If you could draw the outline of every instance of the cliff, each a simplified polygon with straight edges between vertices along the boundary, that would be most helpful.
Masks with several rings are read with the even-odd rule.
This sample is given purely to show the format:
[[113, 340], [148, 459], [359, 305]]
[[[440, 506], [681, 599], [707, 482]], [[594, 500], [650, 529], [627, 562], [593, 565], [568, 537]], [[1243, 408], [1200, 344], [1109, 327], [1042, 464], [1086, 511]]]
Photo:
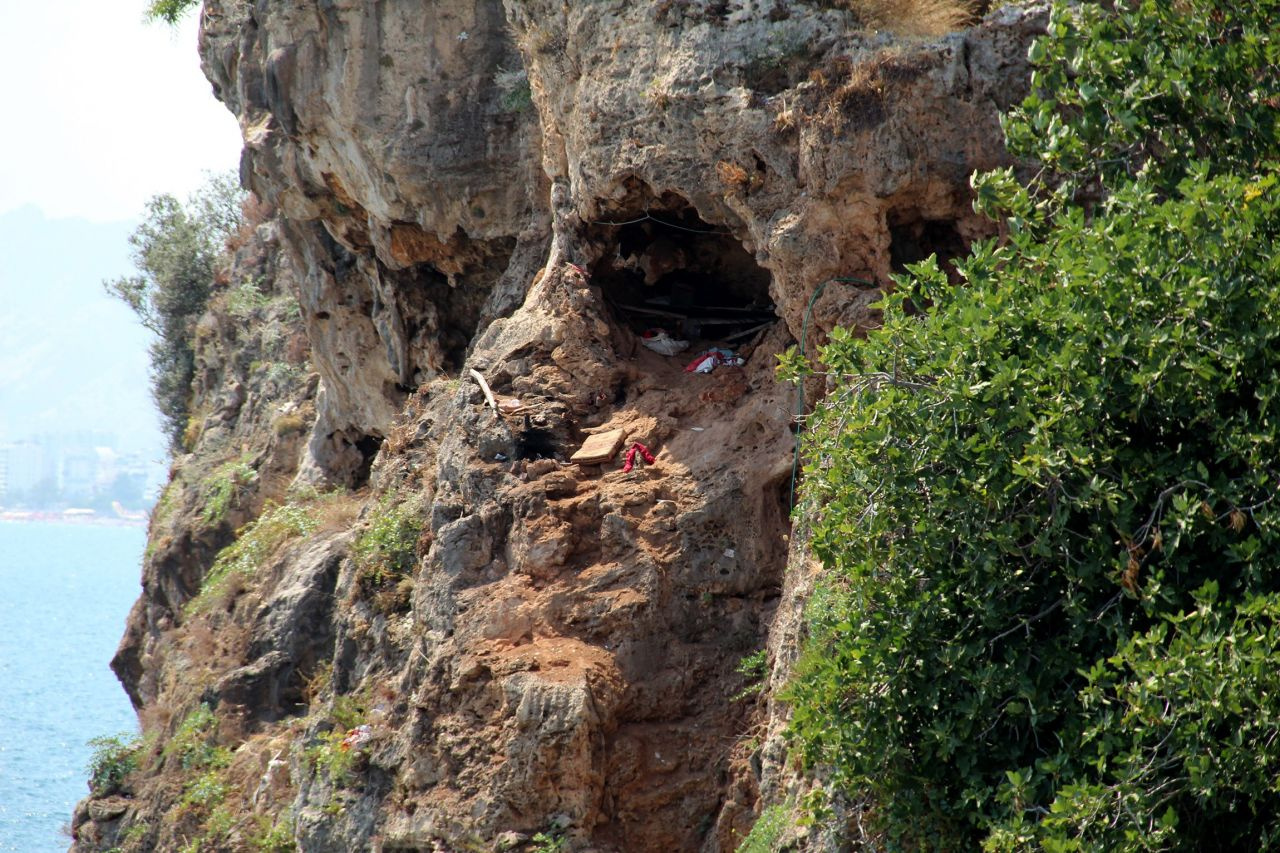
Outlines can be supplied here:
[[[865, 330], [878, 322], [872, 305], [892, 273], [933, 253], [950, 260], [992, 228], [972, 211], [968, 175], [1005, 162], [997, 116], [1026, 90], [1026, 46], [1042, 21], [1037, 13], [1005, 7], [964, 31], [929, 38], [871, 31], [843, 4], [774, 1], [641, 3], [558, 0], [350, 2], [205, 0], [200, 47], [204, 70], [244, 131], [243, 181], [266, 205], [245, 230], [224, 286], [197, 330], [196, 417], [152, 523], [140, 597], [113, 665], [139, 712], [146, 738], [124, 783], [80, 804], [73, 850], [735, 850], [762, 809], [811, 785], [785, 759], [785, 707], [773, 701], [803, 636], [800, 615], [814, 568], [790, 519], [797, 411], [823, 392], [776, 382], [775, 356], [797, 341], [812, 350], [836, 325]], [[741, 360], [700, 375], [684, 367], [708, 346], [726, 346]], [[615, 454], [592, 464], [568, 461], [589, 437], [614, 435]], [[656, 327], [691, 346], [674, 357], [646, 348], [642, 333]], [[838, 844], [839, 823], [794, 839], [805, 850]], [[764, 648], [771, 673], [757, 686], [740, 662]], [[624, 472], [621, 453], [638, 441], [655, 456]]]

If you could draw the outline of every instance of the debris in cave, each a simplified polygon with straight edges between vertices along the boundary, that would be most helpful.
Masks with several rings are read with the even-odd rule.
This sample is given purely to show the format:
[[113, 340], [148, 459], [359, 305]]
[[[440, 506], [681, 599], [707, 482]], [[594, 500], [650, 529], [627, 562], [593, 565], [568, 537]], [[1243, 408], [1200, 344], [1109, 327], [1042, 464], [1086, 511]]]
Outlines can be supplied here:
[[613, 223], [597, 223], [596, 241], [604, 243], [604, 250], [592, 268], [592, 280], [599, 284], [620, 322], [645, 339], [736, 343], [749, 340], [779, 319], [769, 295], [770, 273], [758, 265], [752, 255], [730, 234], [703, 221], [689, 204], [677, 198], [668, 208], [645, 211], [639, 216]]

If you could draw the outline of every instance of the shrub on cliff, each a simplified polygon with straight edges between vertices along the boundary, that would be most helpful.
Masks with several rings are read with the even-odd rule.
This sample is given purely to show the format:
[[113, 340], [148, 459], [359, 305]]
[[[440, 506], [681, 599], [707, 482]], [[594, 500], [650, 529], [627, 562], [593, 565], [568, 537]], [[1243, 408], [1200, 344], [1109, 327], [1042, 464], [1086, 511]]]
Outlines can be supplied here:
[[419, 498], [411, 497], [405, 499], [390, 493], [379, 504], [378, 511], [353, 543], [352, 556], [357, 569], [357, 583], [361, 594], [372, 597], [374, 604], [383, 612], [396, 612], [407, 608], [413, 587], [413, 573], [417, 559], [417, 545], [423, 526], [423, 507]]
[[170, 25], [176, 25], [181, 18], [191, 9], [199, 6], [201, 0], [152, 0], [147, 9], [146, 16], [151, 21], [161, 21]]
[[810, 419], [805, 483], [815, 551], [829, 570], [810, 606], [812, 638], [790, 691], [797, 750], [839, 790], [866, 797], [882, 846], [891, 849], [1263, 849], [1280, 841], [1280, 611], [1280, 229], [1276, 126], [1279, 1], [1188, 0], [1184, 3], [1054, 9], [1046, 36], [1032, 48], [1035, 93], [1005, 123], [1012, 150], [1044, 164], [1040, 179], [1022, 186], [1009, 170], [975, 178], [980, 206], [1007, 224], [1007, 240], [977, 246], [961, 267], [966, 285], [953, 291], [932, 262], [918, 266], [885, 301], [885, 326], [863, 340], [836, 329], [822, 355], [835, 389]]
[[194, 371], [193, 341], [195, 324], [207, 304], [225, 242], [238, 226], [243, 195], [232, 175], [213, 176], [184, 204], [170, 194], [157, 195], [148, 202], [145, 218], [130, 237], [133, 261], [139, 275], [104, 282], [107, 291], [127, 303], [156, 337], [150, 348], [153, 394], [173, 448], [180, 448], [190, 412], [191, 383]]
[[105, 796], [119, 790], [127, 776], [137, 769], [140, 749], [140, 740], [135, 736], [123, 734], [112, 736], [103, 736], [91, 739], [87, 744], [93, 751], [88, 767], [89, 787], [92, 793], [97, 796]]
[[209, 611], [223, 605], [240, 592], [246, 582], [254, 576], [285, 543], [309, 535], [318, 528], [319, 523], [309, 508], [292, 503], [277, 506], [269, 503], [262, 511], [259, 517], [240, 530], [236, 541], [221, 550], [202, 582], [200, 592], [186, 603], [184, 612], [189, 616]]

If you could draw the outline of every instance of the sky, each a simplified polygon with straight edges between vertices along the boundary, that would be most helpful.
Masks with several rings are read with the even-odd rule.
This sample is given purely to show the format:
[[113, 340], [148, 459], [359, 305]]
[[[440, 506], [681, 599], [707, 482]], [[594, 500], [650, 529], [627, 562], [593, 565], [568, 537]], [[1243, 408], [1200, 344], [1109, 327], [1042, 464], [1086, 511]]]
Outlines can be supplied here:
[[235, 118], [214, 98], [210, 84], [202, 75], [196, 50], [196, 13], [190, 12], [178, 28], [143, 22], [144, 0], [0, 0], [0, 31], [6, 35], [0, 63], [0, 214], [31, 203], [51, 218], [78, 217], [100, 222], [137, 219], [149, 197], [165, 191], [184, 198], [212, 171], [235, 170], [239, 164], [240, 136]]
[[142, 216], [147, 199], [162, 192], [184, 199], [212, 173], [236, 170], [241, 142], [235, 118], [215, 98], [199, 67], [195, 10], [177, 27], [144, 22], [145, 0], [0, 0], [0, 32], [5, 36], [0, 58], [0, 443], [76, 427], [115, 432], [123, 444], [163, 458], [164, 443], [150, 395], [147, 348], [150, 338], [124, 304], [105, 295], [102, 282], [132, 273], [128, 236]]

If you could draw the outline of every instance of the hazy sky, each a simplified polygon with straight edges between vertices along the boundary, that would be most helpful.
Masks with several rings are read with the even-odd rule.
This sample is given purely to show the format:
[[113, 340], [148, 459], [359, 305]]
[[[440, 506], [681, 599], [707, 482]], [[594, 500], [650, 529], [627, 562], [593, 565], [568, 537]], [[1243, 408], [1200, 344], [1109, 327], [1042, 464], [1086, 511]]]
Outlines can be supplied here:
[[212, 172], [236, 169], [241, 145], [236, 120], [213, 96], [196, 54], [196, 13], [190, 13], [178, 28], [143, 22], [146, 0], [0, 0], [0, 170], [0, 441], [86, 426], [116, 433], [123, 445], [149, 447], [158, 458], [164, 451], [149, 393], [147, 335], [124, 305], [105, 296], [101, 281], [129, 273], [128, 235], [152, 195], [168, 192], [184, 198]]
[[150, 196], [166, 191], [183, 198], [200, 183], [204, 172], [237, 168], [240, 142], [236, 120], [214, 97], [196, 56], [196, 14], [192, 11], [178, 29], [142, 21], [146, 0], [0, 0], [0, 31], [5, 35], [0, 65], [0, 214], [30, 202], [52, 217], [83, 217], [99, 221], [135, 219]]

